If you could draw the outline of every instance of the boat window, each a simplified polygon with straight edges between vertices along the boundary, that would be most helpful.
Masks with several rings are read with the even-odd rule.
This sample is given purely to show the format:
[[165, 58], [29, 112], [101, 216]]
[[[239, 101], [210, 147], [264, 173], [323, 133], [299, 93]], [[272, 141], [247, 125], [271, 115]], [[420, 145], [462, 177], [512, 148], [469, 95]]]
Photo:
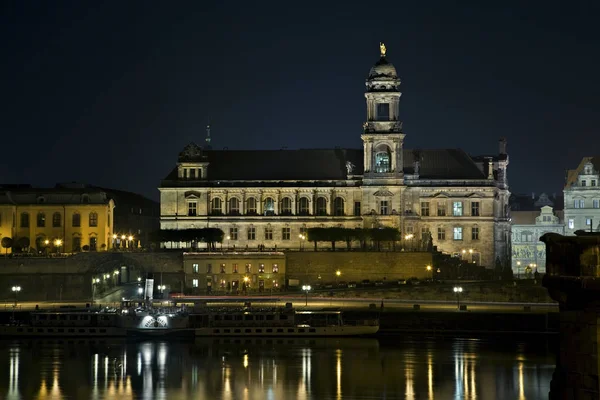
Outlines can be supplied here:
[[294, 329], [290, 329], [292, 328], [288, 329], [288, 333], [294, 333]]
[[266, 318], [266, 320], [274, 320], [274, 315], [267, 315]]
[[235, 328], [234, 333], [241, 333], [241, 330], [240, 329], [236, 329]]
[[231, 330], [229, 329], [224, 329], [224, 333], [231, 333]]
[[267, 334], [268, 333], [272, 333], [273, 331], [273, 329], [266, 329]]
[[249, 321], [253, 319], [253, 316], [251, 315], [245, 315], [244, 318], [245, 321]]
[[231, 315], [225, 315], [224, 318], [225, 319], [223, 320], [230, 321], [233, 319]]
[[305, 329], [298, 329], [299, 334], [300, 333], [304, 333], [305, 331]]
[[71, 315], [69, 319], [72, 320], [77, 320], [78, 318], [78, 316], [76, 315]]
[[279, 318], [281, 320], [287, 320], [288, 318], [288, 316], [286, 315], [280, 315]]
[[69, 334], [70, 333], [74, 333], [76, 331], [73, 329], [68, 329]]
[[213, 332], [214, 333], [218, 334], [219, 332], [220, 334], [220, 330], [218, 329], [214, 329]]
[[245, 333], [251, 333], [251, 329], [245, 329]]
[[262, 333], [262, 329], [255, 329], [255, 333]]
[[315, 333], [316, 331], [316, 329], [312, 328], [308, 330], [310, 331], [308, 332]]
[[277, 333], [283, 333], [284, 331], [284, 329], [280, 328], [278, 328], [277, 331]]

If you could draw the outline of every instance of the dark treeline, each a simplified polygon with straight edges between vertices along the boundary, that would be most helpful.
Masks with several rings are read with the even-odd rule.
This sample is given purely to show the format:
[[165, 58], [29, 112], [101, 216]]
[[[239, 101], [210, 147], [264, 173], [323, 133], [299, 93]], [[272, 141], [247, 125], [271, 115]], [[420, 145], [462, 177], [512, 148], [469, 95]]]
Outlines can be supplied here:
[[197, 229], [171, 230], [161, 230], [154, 232], [151, 236], [151, 240], [154, 242], [176, 242], [193, 243], [191, 244], [202, 242], [207, 243], [210, 250], [216, 250], [216, 243], [222, 243], [224, 236], [224, 232], [218, 228], [199, 228]]
[[345, 242], [349, 250], [353, 241], [359, 241], [361, 249], [366, 249], [369, 242], [373, 242], [377, 250], [379, 250], [383, 242], [392, 242], [395, 248], [395, 243], [401, 239], [401, 235], [398, 229], [389, 227], [377, 228], [357, 228], [353, 229], [351, 228], [332, 227], [328, 228], [309, 228], [307, 231], [308, 236], [306, 240], [314, 242], [315, 252], [317, 249], [318, 242], [330, 242], [333, 250], [335, 250], [335, 242]]

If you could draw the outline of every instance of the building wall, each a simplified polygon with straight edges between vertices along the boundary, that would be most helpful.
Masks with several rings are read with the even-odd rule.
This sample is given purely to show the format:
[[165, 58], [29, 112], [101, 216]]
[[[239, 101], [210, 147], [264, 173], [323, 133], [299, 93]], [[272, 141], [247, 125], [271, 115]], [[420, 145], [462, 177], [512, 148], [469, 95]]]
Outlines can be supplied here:
[[600, 175], [592, 163], [584, 158], [577, 170], [569, 176], [569, 180], [564, 190], [564, 205], [565, 233], [568, 235], [574, 235], [575, 231], [580, 230], [593, 231], [598, 232], [600, 228]]
[[234, 252], [230, 253], [185, 253], [183, 259], [184, 268], [186, 279], [186, 287], [196, 293], [206, 293], [208, 288], [213, 291], [241, 291], [245, 282], [249, 290], [256, 291], [262, 291], [277, 290], [285, 286], [286, 268], [286, 255], [281, 252]]

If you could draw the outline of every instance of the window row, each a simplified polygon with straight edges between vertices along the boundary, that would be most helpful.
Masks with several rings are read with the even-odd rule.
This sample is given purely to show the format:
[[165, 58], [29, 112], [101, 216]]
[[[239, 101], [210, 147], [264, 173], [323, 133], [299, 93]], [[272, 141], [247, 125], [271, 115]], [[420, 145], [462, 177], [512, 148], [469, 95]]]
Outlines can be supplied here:
[[[588, 186], [595, 187], [597, 186], [597, 180], [593, 179], [590, 180], [590, 185]], [[581, 185], [582, 187], [586, 187], [588, 181], [584, 179], [581, 180]]]
[[[28, 212], [24, 212], [20, 214], [20, 227], [25, 228], [30, 227], [30, 216]], [[45, 213], [39, 212], [36, 218], [36, 227], [46, 227], [47, 222], [47, 218]], [[56, 211], [52, 216], [52, 227], [62, 227], [62, 215]], [[94, 212], [89, 213], [88, 222], [89, 227], [98, 227], [98, 213]], [[72, 214], [72, 227], [81, 227], [81, 214], [76, 212]]]
[[[465, 215], [464, 205], [462, 201], [453, 201], [452, 204], [452, 216], [461, 216]], [[470, 216], [480, 216], [480, 201], [473, 201], [469, 204], [471, 205], [470, 212]], [[437, 216], [447, 216], [447, 202], [437, 202]], [[434, 216], [430, 212], [430, 202], [421, 202], [421, 216]]]
[[[276, 263], [271, 264], [270, 268], [266, 268], [264, 263], [258, 263], [256, 272], [253, 268], [253, 265], [250, 263], [246, 263], [245, 266], [244, 273], [249, 274], [254, 272], [263, 273], [279, 273], [279, 265]], [[208, 274], [217, 273], [217, 270], [213, 269], [213, 265], [210, 263], [206, 264], [206, 268], [204, 272]], [[222, 274], [227, 273], [227, 265], [224, 263], [219, 264], [218, 273]], [[237, 263], [232, 263], [230, 268], [231, 273], [240, 273], [239, 266]], [[192, 263], [192, 272], [196, 274], [200, 273], [199, 263]]]
[[[239, 240], [240, 236], [238, 227], [230, 227], [228, 236], [225, 238], [228, 240], [232, 240], [234, 241]], [[247, 228], [246, 232], [247, 234], [246, 239], [250, 241], [257, 240], [257, 232], [256, 227], [251, 226]], [[287, 241], [291, 240], [291, 227], [282, 227], [281, 230], [281, 239]], [[273, 240], [273, 227], [265, 227], [263, 231], [263, 240]], [[300, 228], [300, 235], [305, 235], [307, 231], [307, 228]]]
[[[267, 216], [278, 215], [313, 215], [324, 216], [328, 215], [341, 216], [345, 216], [345, 203], [344, 199], [340, 197], [335, 197], [331, 210], [328, 204], [328, 200], [324, 197], [317, 197], [314, 209], [311, 211], [310, 200], [306, 197], [300, 197], [294, 210], [292, 197], [282, 197], [278, 211], [275, 207], [276, 203], [274, 199], [269, 197], [263, 200], [260, 209], [258, 199], [251, 197], [246, 200], [244, 210], [239, 199], [234, 197], [229, 199], [226, 204], [221, 198], [216, 197], [211, 200], [210, 207], [210, 215], [263, 215]], [[188, 204], [188, 216], [198, 216], [198, 205], [197, 201], [190, 201]], [[354, 207], [354, 215], [360, 215], [360, 202], [355, 202]]]
[[[573, 219], [568, 219], [568, 228], [571, 229], [575, 229], [575, 220]], [[585, 220], [585, 225], [588, 227], [592, 225], [593, 223], [593, 218], [589, 217], [586, 217]]]
[[[451, 233], [452, 231], [452, 240], [459, 241], [464, 240], [463, 235], [466, 230], [462, 227], [453, 227]], [[480, 231], [479, 227], [473, 226], [475, 227], [471, 227], [471, 241], [475, 241], [479, 240], [480, 236]], [[438, 227], [437, 232], [437, 240], [446, 240], [446, 228], [442, 227]]]
[[[585, 200], [583, 199], [575, 199], [574, 202], [574, 208], [578, 209], [581, 208], [586, 208], [585, 205]], [[592, 208], [597, 209], [599, 209], [600, 207], [600, 200], [598, 199], [593, 199], [592, 202]]]

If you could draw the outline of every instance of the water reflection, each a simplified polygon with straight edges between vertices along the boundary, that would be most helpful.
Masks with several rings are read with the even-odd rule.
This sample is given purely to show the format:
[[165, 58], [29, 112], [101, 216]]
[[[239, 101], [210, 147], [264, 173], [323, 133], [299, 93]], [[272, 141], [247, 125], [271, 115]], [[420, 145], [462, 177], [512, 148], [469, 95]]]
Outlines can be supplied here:
[[223, 399], [370, 399], [374, 398], [397, 399], [546, 399], [555, 360], [546, 347], [533, 343], [517, 344], [508, 342], [456, 339], [422, 339], [398, 338], [379, 341], [375, 339], [322, 339], [306, 340], [241, 338], [224, 340], [203, 339], [192, 342], [163, 342], [159, 341], [131, 342], [116, 340], [89, 341], [47, 340], [14, 342], [0, 340], [0, 362], [9, 367], [0, 371], [0, 398], [15, 399], [41, 398], [156, 399], [218, 398]]

